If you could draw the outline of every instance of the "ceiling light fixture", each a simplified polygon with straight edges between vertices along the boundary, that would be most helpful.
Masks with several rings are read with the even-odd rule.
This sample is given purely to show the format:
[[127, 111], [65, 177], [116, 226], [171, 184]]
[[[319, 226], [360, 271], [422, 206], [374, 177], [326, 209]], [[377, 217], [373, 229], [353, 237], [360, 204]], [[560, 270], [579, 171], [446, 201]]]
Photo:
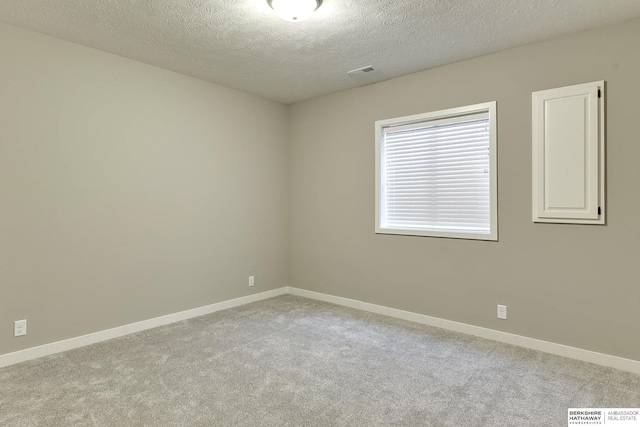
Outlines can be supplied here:
[[298, 22], [308, 18], [313, 12], [321, 6], [323, 0], [266, 0], [269, 5], [281, 19], [291, 22]]

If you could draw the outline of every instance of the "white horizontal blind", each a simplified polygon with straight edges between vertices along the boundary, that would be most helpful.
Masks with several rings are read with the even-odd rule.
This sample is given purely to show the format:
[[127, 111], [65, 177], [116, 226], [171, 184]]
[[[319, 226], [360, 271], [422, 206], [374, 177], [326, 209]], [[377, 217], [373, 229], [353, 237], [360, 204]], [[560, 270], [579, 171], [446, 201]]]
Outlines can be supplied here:
[[387, 127], [383, 129], [380, 149], [381, 173], [381, 228], [387, 228], [477, 234], [491, 234], [490, 128], [488, 111], [476, 113]]

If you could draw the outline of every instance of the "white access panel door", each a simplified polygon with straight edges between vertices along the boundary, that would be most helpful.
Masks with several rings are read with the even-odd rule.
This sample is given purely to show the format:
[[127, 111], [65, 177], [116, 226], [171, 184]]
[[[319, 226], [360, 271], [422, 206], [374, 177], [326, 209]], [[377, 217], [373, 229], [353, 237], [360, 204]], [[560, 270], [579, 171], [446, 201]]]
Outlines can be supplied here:
[[536, 92], [532, 93], [533, 131], [532, 137], [533, 149], [533, 222], [544, 222], [592, 224], [604, 224], [604, 164], [604, 81], [596, 82]]

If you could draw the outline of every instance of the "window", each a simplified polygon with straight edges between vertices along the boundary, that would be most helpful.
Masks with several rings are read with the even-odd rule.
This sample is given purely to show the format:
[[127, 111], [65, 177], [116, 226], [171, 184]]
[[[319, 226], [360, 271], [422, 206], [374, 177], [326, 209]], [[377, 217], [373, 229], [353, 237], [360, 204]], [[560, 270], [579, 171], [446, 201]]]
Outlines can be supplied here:
[[376, 233], [427, 236], [485, 240], [497, 240], [496, 102], [492, 102], [464, 107], [380, 121], [376, 121]]

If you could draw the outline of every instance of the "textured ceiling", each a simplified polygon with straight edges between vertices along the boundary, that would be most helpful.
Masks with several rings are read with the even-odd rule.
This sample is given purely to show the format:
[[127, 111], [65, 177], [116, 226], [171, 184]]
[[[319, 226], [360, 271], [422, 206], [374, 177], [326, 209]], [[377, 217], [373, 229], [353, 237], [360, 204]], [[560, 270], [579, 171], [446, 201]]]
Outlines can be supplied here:
[[[263, 96], [280, 102], [289, 103], [348, 88], [376, 82], [503, 49], [604, 25], [640, 16], [640, 0], [326, 0], [311, 18], [303, 22], [291, 23], [279, 20], [264, 0], [1, 0], [0, 5], [0, 21], [19, 26], [223, 85]], [[347, 71], [372, 64], [377, 71], [358, 76], [347, 76]]]

